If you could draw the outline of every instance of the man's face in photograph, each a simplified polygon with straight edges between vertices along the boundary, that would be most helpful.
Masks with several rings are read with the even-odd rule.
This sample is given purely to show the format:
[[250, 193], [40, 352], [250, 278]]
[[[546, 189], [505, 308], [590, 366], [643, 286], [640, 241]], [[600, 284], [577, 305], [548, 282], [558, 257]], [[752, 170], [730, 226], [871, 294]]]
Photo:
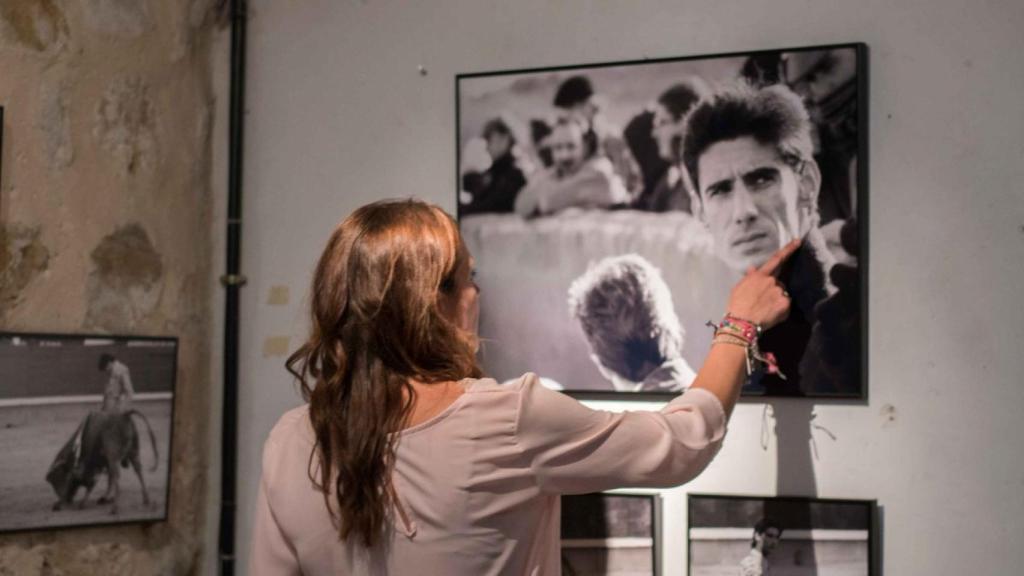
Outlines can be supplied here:
[[717, 253], [732, 269], [743, 270], [750, 266], [760, 266], [779, 248], [800, 235], [804, 226], [798, 206], [801, 178], [782, 158], [775, 146], [759, 144], [753, 137], [742, 137], [737, 139], [718, 142], [709, 147], [698, 159], [699, 188], [704, 219], [713, 237]]
[[573, 174], [582, 167], [584, 160], [584, 154], [583, 133], [581, 127], [575, 123], [565, 123], [556, 125], [546, 141], [551, 150], [554, 166], [558, 175], [562, 177]]
[[769, 526], [763, 534], [755, 535], [755, 540], [759, 547], [761, 552], [765, 555], [770, 554], [777, 546], [781, 538], [781, 534], [779, 529]]
[[496, 160], [508, 153], [511, 148], [511, 139], [509, 135], [497, 131], [493, 131], [486, 137], [486, 146], [488, 154], [492, 159]]

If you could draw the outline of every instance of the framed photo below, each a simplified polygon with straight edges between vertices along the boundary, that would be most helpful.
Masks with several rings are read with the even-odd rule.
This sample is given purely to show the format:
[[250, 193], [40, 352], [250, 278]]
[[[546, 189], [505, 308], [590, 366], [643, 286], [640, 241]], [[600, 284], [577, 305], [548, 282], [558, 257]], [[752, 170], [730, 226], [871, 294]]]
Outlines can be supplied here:
[[689, 576], [760, 576], [769, 574], [773, 576], [872, 576], [877, 574], [875, 566], [875, 502], [868, 500], [846, 500], [785, 497], [763, 497], [700, 495], [690, 494], [688, 500]]
[[779, 276], [794, 302], [788, 320], [761, 335], [761, 349], [777, 357], [781, 375], [755, 371], [744, 387], [743, 395], [866, 399], [867, 159], [867, 50], [864, 44], [843, 44], [652, 60], [463, 74], [456, 76], [458, 213], [461, 232], [474, 258], [483, 295], [480, 319], [481, 358], [485, 371], [502, 382], [535, 371], [548, 386], [580, 396], [673, 395], [687, 389], [704, 360], [714, 333], [707, 323], [721, 320], [732, 288], [750, 266], [759, 266], [791, 239], [802, 238], [801, 248], [783, 267]]
[[5, 463], [0, 469], [0, 532], [133, 522], [163, 521], [167, 518], [170, 477], [170, 461], [178, 339], [174, 338], [0, 333], [0, 447]]
[[657, 494], [621, 493], [616, 492], [566, 496], [561, 499], [561, 521], [562, 575], [567, 576], [650, 576], [659, 574], [660, 534], [660, 498]]

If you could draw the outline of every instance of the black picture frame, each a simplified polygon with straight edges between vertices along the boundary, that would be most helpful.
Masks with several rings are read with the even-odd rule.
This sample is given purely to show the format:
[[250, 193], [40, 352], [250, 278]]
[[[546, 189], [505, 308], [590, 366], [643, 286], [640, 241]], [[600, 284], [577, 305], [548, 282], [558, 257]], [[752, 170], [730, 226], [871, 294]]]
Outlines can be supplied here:
[[[806, 534], [811, 541], [826, 540], [827, 532], [833, 532], [837, 540], [847, 542], [862, 542], [866, 548], [863, 560], [856, 560], [857, 568], [864, 567], [866, 576], [877, 576], [881, 574], [880, 558], [879, 507], [876, 499], [817, 498], [801, 496], [764, 496], [691, 493], [687, 495], [687, 576], [700, 576], [700, 571], [694, 569], [694, 541], [712, 541], [707, 532], [717, 530], [722, 532], [725, 540], [736, 540], [740, 535], [743, 551], [750, 550], [759, 503], [761, 508], [760, 517], [770, 517], [783, 526], [780, 540], [791, 540], [794, 532], [802, 536]], [[812, 545], [810, 554], [792, 553], [804, 562], [816, 561], [816, 553]], [[784, 566], [775, 566], [772, 573], [785, 574]], [[730, 533], [746, 529], [742, 535]], [[818, 567], [818, 573], [831, 573]]]
[[[662, 572], [661, 560], [662, 546], [662, 498], [659, 493], [624, 490], [576, 495], [562, 495], [561, 500], [561, 542], [563, 573], [567, 572], [566, 566], [572, 567], [572, 553], [567, 551], [591, 550], [589, 561], [598, 564], [605, 563], [606, 569], [615, 564], [614, 551], [642, 548], [644, 543], [637, 540], [650, 539], [650, 563], [652, 576], [660, 576]], [[590, 564], [586, 573], [594, 574], [596, 565]], [[606, 551], [602, 557], [600, 550]]]
[[[843, 220], [856, 223], [840, 235], [856, 246], [856, 286], [843, 294], [847, 301], [856, 301], [859, 332], [842, 343], [843, 374], [848, 375], [847, 382], [830, 388], [826, 376], [803, 388], [791, 378], [788, 384], [773, 376], [758, 375], [745, 385], [741, 397], [753, 401], [776, 397], [802, 397], [842, 403], [867, 403], [869, 390], [868, 375], [869, 199], [869, 47], [862, 41], [832, 44], [762, 49], [711, 54], [460, 73], [455, 76], [456, 215], [471, 251], [478, 247], [471, 238], [474, 227], [468, 229], [464, 186], [466, 145], [476, 134], [485, 118], [500, 116], [507, 111], [501, 108], [502, 102], [515, 101], [511, 88], [496, 89], [484, 96], [466, 94], [469, 85], [482, 82], [515, 82], [515, 90], [527, 94], [533, 85], [544, 85], [549, 93], [554, 78], [612, 70], [624, 74], [631, 69], [661, 65], [703, 65], [708, 62], [741, 59], [754, 59], [782, 55], [849, 50], [855, 55], [855, 76], [851, 83], [856, 94], [851, 99], [853, 111], [846, 122], [854, 133], [849, 140], [855, 142], [854, 161], [844, 167], [851, 184], [851, 206]], [[482, 358], [485, 369], [500, 381], [510, 380], [525, 371], [535, 371], [543, 378], [547, 368], [543, 362], [530, 361], [530, 353], [519, 355], [507, 351], [530, 340], [536, 348], [549, 343], [557, 349], [568, 336], [562, 326], [554, 337], [546, 337], [543, 325], [534, 333], [518, 335], [514, 338], [494, 337], [482, 326]], [[578, 369], [583, 362], [577, 349], [563, 356], [575, 368], [562, 370], [587, 379], [587, 387], [555, 379], [564, 392], [581, 399], [620, 400], [628, 397], [638, 400], [662, 400], [675, 395], [678, 391], [621, 391], [590, 386], [596, 378], [592, 369]], [[700, 369], [693, 359], [704, 354], [710, 336], [703, 323], [709, 320], [717, 321], [722, 311], [705, 303], [700, 321], [693, 313], [684, 319], [686, 338], [699, 340], [689, 358], [694, 370]], [[534, 303], [551, 297], [548, 293], [529, 302], [498, 302], [492, 305], [509, 307], [495, 324], [508, 325], [507, 316], [528, 314]], [[488, 322], [488, 296], [494, 297], [494, 282], [484, 286], [482, 325]], [[487, 255], [474, 252], [484, 285], [487, 280]], [[521, 258], [502, 266], [522, 267]], [[728, 286], [719, 282], [715, 290], [727, 292]], [[807, 344], [798, 345], [800, 356], [807, 350]], [[844, 324], [842, 334], [850, 333], [848, 324]], [[824, 122], [811, 121], [818, 130]], [[502, 91], [503, 100], [492, 95]], [[491, 104], [494, 110], [480, 112]], [[492, 371], [489, 364], [498, 364], [497, 369]], [[798, 358], [791, 363], [791, 367], [800, 363]], [[558, 317], [548, 312], [544, 318]], [[479, 103], [489, 98], [490, 104]], [[812, 337], [805, 333], [800, 338]]]
[[[17, 447], [18, 439], [31, 439], [36, 445], [21, 448], [29, 454], [25, 462], [12, 463], [11, 456], [6, 456], [5, 472], [0, 471], [0, 485], [19, 482], [12, 475], [19, 469], [30, 484], [3, 491], [17, 496], [18, 509], [14, 509], [12, 499], [0, 500], [0, 533], [72, 529], [125, 524], [153, 524], [167, 521], [171, 504], [171, 487], [173, 480], [174, 420], [177, 389], [179, 337], [171, 336], [14, 332], [0, 330], [0, 437], [8, 449]], [[97, 472], [95, 487], [83, 508], [77, 507], [84, 490], [79, 489], [73, 504], [60, 510], [52, 509], [59, 498], [46, 477], [54, 458], [70, 433], [74, 437], [79, 421], [84, 424], [86, 415], [101, 409], [103, 375], [96, 363], [105, 352], [128, 364], [135, 393], [130, 407], [142, 413], [142, 417], [130, 416], [136, 428], [142, 467], [152, 505], [147, 509], [141, 502], [139, 483], [131, 467], [121, 468], [118, 514], [112, 513], [111, 505], [97, 502], [107, 486], [108, 473]], [[149, 433], [159, 447], [154, 455]], [[76, 382], [66, 376], [80, 374]], [[25, 348], [19, 353], [11, 352], [15, 348]], [[33, 419], [40, 414], [47, 419]]]

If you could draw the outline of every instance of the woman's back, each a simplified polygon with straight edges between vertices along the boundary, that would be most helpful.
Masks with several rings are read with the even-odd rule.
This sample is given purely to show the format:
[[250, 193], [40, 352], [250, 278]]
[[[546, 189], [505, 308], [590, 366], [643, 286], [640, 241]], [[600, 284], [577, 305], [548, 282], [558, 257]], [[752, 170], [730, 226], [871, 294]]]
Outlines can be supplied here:
[[694, 390], [676, 399], [660, 412], [611, 413], [591, 410], [562, 394], [544, 389], [532, 373], [503, 386], [490, 379], [464, 379], [465, 392], [438, 415], [399, 433], [392, 479], [397, 503], [386, 537], [368, 550], [356, 538], [340, 543], [322, 494], [314, 488], [307, 472], [314, 440], [306, 406], [291, 411], [282, 417], [266, 443], [250, 570], [253, 575], [272, 574], [453, 574], [559, 574], [559, 494], [584, 493], [624, 486], [666, 486], [682, 484], [700, 472], [715, 454], [725, 430], [725, 414], [717, 398], [703, 390]]

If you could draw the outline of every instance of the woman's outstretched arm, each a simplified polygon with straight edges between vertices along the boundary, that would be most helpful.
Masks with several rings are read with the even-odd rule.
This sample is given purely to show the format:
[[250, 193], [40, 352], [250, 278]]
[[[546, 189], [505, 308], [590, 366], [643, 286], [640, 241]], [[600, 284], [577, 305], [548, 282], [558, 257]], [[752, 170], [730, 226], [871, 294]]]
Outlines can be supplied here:
[[[713, 347], [690, 389], [657, 412], [644, 411], [612, 412], [591, 409], [565, 395], [545, 389], [534, 375], [529, 374], [516, 385], [520, 398], [515, 430], [516, 441], [540, 489], [548, 492], [565, 494], [595, 492], [623, 486], [646, 487], [668, 487], [685, 483], [704, 470], [717, 452], [725, 433], [726, 422], [746, 377], [746, 347], [717, 342]], [[767, 328], [785, 319], [790, 300], [771, 274], [797, 246], [790, 244], [759, 269], [750, 271], [735, 287], [729, 301], [729, 314]]]

